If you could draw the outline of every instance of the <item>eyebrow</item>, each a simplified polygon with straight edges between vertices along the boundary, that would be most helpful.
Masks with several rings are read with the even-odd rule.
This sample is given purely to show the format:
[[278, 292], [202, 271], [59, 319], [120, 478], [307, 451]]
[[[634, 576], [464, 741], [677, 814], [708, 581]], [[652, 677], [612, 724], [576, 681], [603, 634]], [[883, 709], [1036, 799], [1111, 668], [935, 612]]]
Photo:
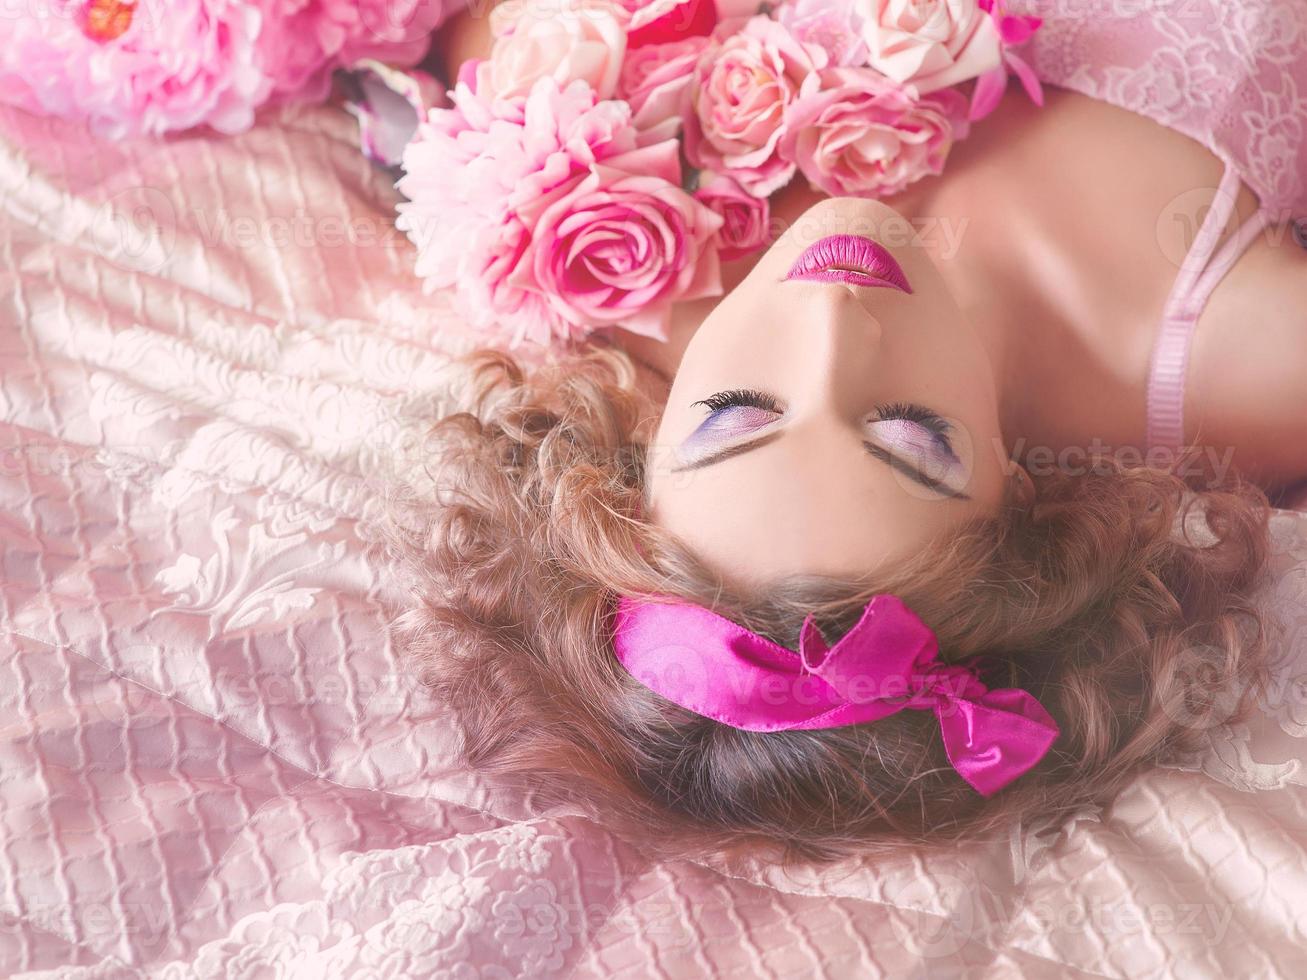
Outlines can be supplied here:
[[[943, 497], [970, 501], [970, 496], [925, 473], [912, 463], [889, 452], [877, 444], [864, 440], [862, 445], [869, 455], [908, 477], [920, 485], [938, 493]], [[767, 432], [753, 439], [718, 450], [692, 462], [674, 467], [671, 472], [683, 472], [701, 469], [753, 450], [778, 439], [784, 434], [784, 430]]]

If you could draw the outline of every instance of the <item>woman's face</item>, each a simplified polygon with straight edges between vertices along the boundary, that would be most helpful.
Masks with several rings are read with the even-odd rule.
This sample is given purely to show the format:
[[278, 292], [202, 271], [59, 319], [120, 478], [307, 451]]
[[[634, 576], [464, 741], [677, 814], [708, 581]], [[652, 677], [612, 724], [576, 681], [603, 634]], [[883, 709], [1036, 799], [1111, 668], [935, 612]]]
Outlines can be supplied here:
[[651, 450], [649, 496], [653, 521], [682, 539], [728, 583], [746, 587], [801, 573], [856, 578], [917, 553], [929, 540], [974, 517], [998, 510], [1008, 480], [993, 367], [978, 335], [958, 307], [925, 249], [902, 243], [905, 220], [881, 203], [857, 199], [828, 199], [805, 212], [773, 245], [743, 281], [714, 308], [686, 348]]

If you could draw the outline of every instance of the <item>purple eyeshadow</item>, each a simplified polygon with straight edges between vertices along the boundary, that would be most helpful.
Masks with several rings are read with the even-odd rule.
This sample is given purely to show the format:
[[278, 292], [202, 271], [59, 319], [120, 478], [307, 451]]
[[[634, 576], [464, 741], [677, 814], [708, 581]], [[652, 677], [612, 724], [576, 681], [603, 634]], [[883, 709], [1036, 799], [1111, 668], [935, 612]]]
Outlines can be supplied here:
[[726, 443], [770, 424], [779, 416], [775, 413], [758, 407], [745, 405], [727, 407], [713, 412], [677, 449], [683, 460], [690, 461], [714, 451]]
[[936, 480], [944, 480], [960, 462], [956, 455], [942, 444], [938, 436], [924, 425], [907, 419], [893, 418], [874, 422], [869, 427], [877, 442], [890, 452], [911, 462], [924, 474]]
[[[925, 476], [943, 483], [962, 465], [960, 460], [941, 436], [929, 427], [911, 419], [894, 417], [882, 419], [868, 424], [868, 430], [875, 442], [894, 455], [910, 463]], [[781, 413], [765, 408], [747, 404], [721, 407], [713, 411], [677, 448], [676, 453], [683, 464], [691, 464], [775, 422]]]

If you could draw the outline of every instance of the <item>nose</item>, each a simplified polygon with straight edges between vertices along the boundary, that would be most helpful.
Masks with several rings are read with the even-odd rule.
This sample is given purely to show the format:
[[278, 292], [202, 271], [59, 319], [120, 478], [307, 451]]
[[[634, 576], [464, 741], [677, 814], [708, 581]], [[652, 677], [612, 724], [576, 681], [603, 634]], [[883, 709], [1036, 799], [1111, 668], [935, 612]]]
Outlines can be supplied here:
[[883, 325], [859, 293], [868, 291], [841, 285], [824, 285], [812, 300], [806, 324], [800, 332], [807, 336], [800, 342], [805, 349], [796, 353], [792, 370], [803, 377], [792, 378], [804, 404], [793, 406], [800, 411], [827, 412], [852, 419], [867, 413], [882, 362]]

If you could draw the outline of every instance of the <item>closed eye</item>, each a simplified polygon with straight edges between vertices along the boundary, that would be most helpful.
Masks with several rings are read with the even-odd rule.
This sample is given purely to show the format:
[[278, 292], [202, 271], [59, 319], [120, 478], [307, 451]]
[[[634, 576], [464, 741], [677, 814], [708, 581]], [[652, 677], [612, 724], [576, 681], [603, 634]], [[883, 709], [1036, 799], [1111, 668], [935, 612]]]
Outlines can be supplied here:
[[[731, 389], [694, 403], [709, 408], [711, 413], [682, 445], [680, 452], [688, 461], [674, 467], [672, 473], [702, 469], [754, 450], [783, 436], [785, 431], [770, 428], [783, 414], [779, 401], [771, 394], [750, 389]], [[925, 453], [913, 440], [900, 440], [909, 451], [905, 453], [869, 440], [863, 440], [863, 447], [871, 457], [887, 465], [943, 498], [970, 500], [969, 495], [948, 485], [944, 480], [925, 471], [919, 463]], [[946, 421], [927, 409], [902, 402], [877, 408], [877, 422], [894, 424], [895, 420], [923, 433], [938, 445], [936, 452], [950, 460], [957, 461], [947, 436], [950, 427]], [[705, 445], [724, 439], [732, 439], [730, 444], [707, 450]], [[770, 429], [743, 441], [736, 441], [737, 437], [763, 429]]]

